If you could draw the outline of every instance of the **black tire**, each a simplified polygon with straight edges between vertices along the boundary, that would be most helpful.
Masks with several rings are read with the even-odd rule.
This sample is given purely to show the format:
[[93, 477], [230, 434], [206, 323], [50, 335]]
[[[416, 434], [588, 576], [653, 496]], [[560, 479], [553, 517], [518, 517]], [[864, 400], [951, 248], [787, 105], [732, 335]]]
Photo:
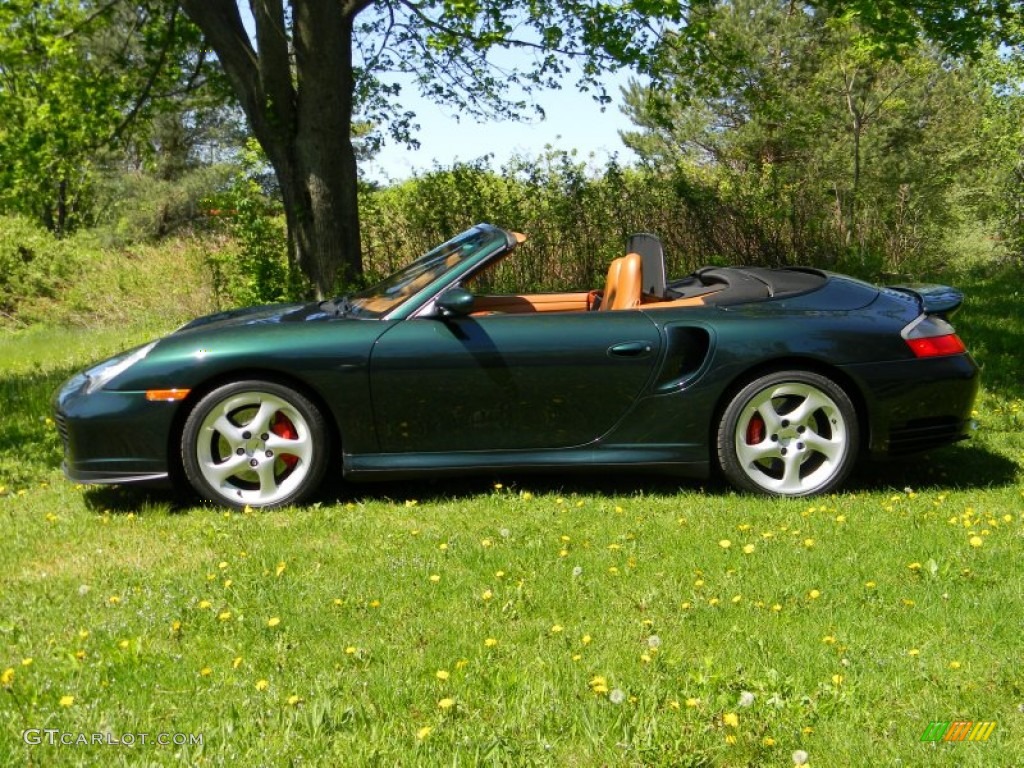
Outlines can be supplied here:
[[845, 480], [856, 461], [859, 449], [859, 425], [853, 404], [844, 390], [830, 378], [808, 371], [791, 370], [770, 373], [748, 383], [730, 401], [723, 414], [717, 432], [717, 451], [719, 466], [726, 479], [739, 490], [785, 497], [801, 497], [830, 492]]
[[182, 434], [181, 446], [182, 464], [189, 483], [202, 498], [233, 507], [273, 508], [301, 502], [318, 488], [325, 472], [330, 452], [330, 437], [326, 422], [318, 407], [302, 394], [282, 384], [261, 380], [246, 380], [223, 385], [204, 396], [188, 415]]

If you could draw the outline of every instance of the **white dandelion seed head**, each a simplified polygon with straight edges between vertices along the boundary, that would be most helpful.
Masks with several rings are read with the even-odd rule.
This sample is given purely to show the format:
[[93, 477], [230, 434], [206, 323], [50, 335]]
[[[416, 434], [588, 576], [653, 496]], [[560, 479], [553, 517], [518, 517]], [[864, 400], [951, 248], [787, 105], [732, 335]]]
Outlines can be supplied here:
[[575, 566], [572, 571], [572, 576], [577, 577], [581, 576], [583, 572], [583, 568], [580, 566]]
[[502, 528], [499, 532], [500, 536], [503, 538], [509, 538], [511, 534], [510, 530], [507, 528]]
[[625, 701], [626, 695], [621, 689], [615, 688], [609, 694], [609, 699], [612, 703], [617, 705], [622, 703]]
[[661, 641], [660, 637], [655, 634], [650, 636], [647, 641], [647, 644], [650, 649], [658, 649], [661, 645]]
[[91, 588], [89, 585], [83, 584], [78, 588], [78, 594], [81, 596], [85, 596], [90, 592]]
[[792, 757], [794, 764], [799, 766], [807, 764], [809, 757], [808, 753], [803, 750], [797, 750], [793, 752]]
[[740, 707], [748, 707], [752, 706], [755, 700], [755, 695], [751, 692], [747, 691], [743, 691], [740, 695], [738, 705]]

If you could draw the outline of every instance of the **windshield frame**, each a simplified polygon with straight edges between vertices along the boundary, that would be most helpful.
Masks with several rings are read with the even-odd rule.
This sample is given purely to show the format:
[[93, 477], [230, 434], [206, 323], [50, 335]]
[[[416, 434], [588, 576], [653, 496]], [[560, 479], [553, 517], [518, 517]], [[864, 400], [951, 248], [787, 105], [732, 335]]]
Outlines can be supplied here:
[[497, 254], [507, 252], [518, 243], [516, 238], [506, 231], [487, 224], [478, 224], [443, 243], [375, 285], [347, 297], [351, 316], [370, 319], [401, 319], [410, 316], [468, 273]]

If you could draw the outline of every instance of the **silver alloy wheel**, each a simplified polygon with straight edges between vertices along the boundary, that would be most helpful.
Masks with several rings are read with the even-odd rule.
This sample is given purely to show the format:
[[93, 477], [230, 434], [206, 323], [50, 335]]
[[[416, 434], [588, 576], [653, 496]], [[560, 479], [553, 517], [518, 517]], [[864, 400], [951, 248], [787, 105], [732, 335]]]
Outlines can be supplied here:
[[785, 381], [765, 387], [747, 400], [737, 419], [733, 436], [735, 453], [741, 470], [751, 482], [770, 493], [788, 496], [801, 496], [813, 493], [827, 485], [845, 470], [852, 446], [849, 437], [849, 426], [843, 411], [834, 399], [817, 386], [806, 382]]
[[262, 390], [247, 390], [234, 393], [213, 405], [200, 423], [194, 442], [194, 447], [199, 473], [212, 490], [223, 499], [237, 505], [271, 506], [295, 493], [302, 485], [313, 468], [314, 438], [309, 423], [297, 407], [282, 397]]

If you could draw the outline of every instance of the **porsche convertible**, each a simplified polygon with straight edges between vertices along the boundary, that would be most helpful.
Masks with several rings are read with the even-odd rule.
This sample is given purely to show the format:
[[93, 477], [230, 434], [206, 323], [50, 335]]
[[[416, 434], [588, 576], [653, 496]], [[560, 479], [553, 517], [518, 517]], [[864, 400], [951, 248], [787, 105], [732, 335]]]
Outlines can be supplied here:
[[949, 322], [964, 297], [950, 287], [934, 285], [879, 287], [842, 275], [806, 268], [705, 268], [679, 279], [667, 280], [661, 243], [652, 235], [636, 235], [608, 266], [605, 283], [572, 292], [503, 294], [488, 291], [497, 264], [514, 256], [525, 236], [482, 223], [451, 239], [372, 288], [325, 302], [248, 308], [197, 318], [169, 335], [98, 364], [67, 381], [54, 398], [55, 421], [63, 442], [66, 476], [81, 483], [187, 483], [201, 498], [227, 506], [274, 507], [299, 503], [312, 495], [329, 472], [353, 481], [478, 473], [627, 469], [675, 473], [700, 478], [717, 473], [741, 491], [797, 498], [839, 488], [859, 459], [906, 455], [952, 443], [968, 436], [979, 370]]

